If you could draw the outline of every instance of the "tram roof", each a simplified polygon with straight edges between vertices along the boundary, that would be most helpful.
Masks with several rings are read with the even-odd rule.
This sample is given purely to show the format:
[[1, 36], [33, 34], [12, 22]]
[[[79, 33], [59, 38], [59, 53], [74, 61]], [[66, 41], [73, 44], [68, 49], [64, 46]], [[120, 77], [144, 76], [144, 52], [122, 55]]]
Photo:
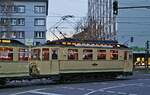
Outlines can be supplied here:
[[119, 44], [118, 43], [117, 41], [109, 40], [83, 40], [68, 38], [66, 38], [64, 39], [55, 40], [51, 41], [46, 41], [48, 42], [44, 45], [57, 46], [55, 45], [60, 46], [75, 46], [90, 47], [108, 47], [111, 48], [109, 47], [123, 48], [129, 48], [127, 46]]
[[48, 41], [48, 43], [51, 42], [49, 43], [54, 42], [78, 42], [83, 43], [96, 44], [117, 44], [118, 42], [117, 41], [109, 40], [82, 40], [69, 38], [65, 38], [65, 39], [54, 40], [52, 41]]
[[19, 41], [11, 39], [0, 39], [0, 46], [22, 46], [27, 47], [27, 46]]

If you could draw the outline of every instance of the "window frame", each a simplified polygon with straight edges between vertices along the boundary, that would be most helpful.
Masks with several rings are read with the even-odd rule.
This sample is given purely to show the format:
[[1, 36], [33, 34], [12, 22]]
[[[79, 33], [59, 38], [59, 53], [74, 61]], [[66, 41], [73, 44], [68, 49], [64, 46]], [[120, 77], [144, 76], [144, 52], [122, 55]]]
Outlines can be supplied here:
[[[83, 52], [83, 55], [82, 56], [83, 56], [82, 60], [93, 60], [93, 55], [95, 55], [93, 54], [93, 49], [83, 49], [82, 53]], [[92, 51], [90, 53], [88, 51]], [[91, 56], [90, 56], [90, 53], [91, 53]], [[86, 50], [86, 53], [85, 53]], [[85, 53], [85, 54], [84, 53]], [[87, 54], [86, 53], [87, 53]], [[89, 53], [89, 54], [88, 53]]]
[[[42, 61], [49, 61], [50, 60], [50, 49], [45, 47], [45, 48], [42, 48]], [[48, 53], [48, 57], [45, 57], [45, 54]], [[48, 52], [46, 51], [46, 52], [43, 52], [43, 51], [48, 50]], [[44, 50], [44, 49], [46, 49]]]
[[[25, 26], [25, 18], [1, 18], [0, 21], [1, 26], [9, 26], [7, 25], [14, 26]], [[19, 21], [23, 22], [23, 24], [19, 24]], [[13, 21], [15, 21], [15, 24], [13, 24]]]
[[[37, 39], [45, 39], [46, 37], [46, 32], [44, 31], [34, 31], [34, 38]], [[39, 34], [43, 35], [41, 37], [36, 35], [40, 35]], [[37, 36], [37, 37], [36, 38], [36, 36]]]
[[[110, 60], [119, 60], [119, 51], [115, 49], [111, 49], [109, 53], [110, 53]], [[112, 52], [111, 53], [111, 51], [112, 51]], [[116, 52], [113, 52], [114, 51]], [[117, 55], [117, 56], [116, 57], [116, 55]]]
[[[19, 48], [18, 60], [21, 61], [28, 61], [29, 57], [29, 50], [24, 48]], [[23, 52], [23, 59], [20, 58], [21, 54], [21, 52]], [[26, 59], [26, 53], [28, 57]], [[23, 51], [21, 51], [22, 49]]]
[[[41, 49], [40, 48], [33, 48], [33, 49], [31, 49], [31, 58], [32, 60], [41, 60], [41, 56], [40, 55], [41, 55]], [[35, 51], [37, 51], [35, 52]], [[37, 52], [37, 53], [36, 53]], [[35, 58], [34, 58], [35, 57]]]
[[[46, 19], [44, 18], [35, 18], [34, 21], [34, 26], [46, 26]], [[38, 20], [43, 20], [44, 22], [44, 24], [38, 24]]]
[[[10, 13], [25, 13], [26, 7], [25, 5], [9, 5], [1, 4], [0, 7], [1, 11], [0, 9], [0, 13], [7, 13], [5, 12]], [[19, 7], [22, 7], [23, 9], [23, 11], [19, 11]], [[11, 10], [6, 10], [9, 9]]]
[[[0, 47], [0, 61], [2, 61], [6, 62], [11, 61], [12, 62], [14, 57], [13, 53], [14, 49], [12, 48], [4, 47]], [[8, 52], [6, 52], [7, 50]], [[6, 57], [7, 55], [7, 59]], [[1, 51], [1, 49], [2, 49], [2, 50]], [[8, 51], [8, 50], [9, 50], [10, 51]], [[2, 54], [1, 55], [1, 53], [2, 53]]]
[[[104, 49], [99, 49], [99, 50], [97, 50], [97, 60], [106, 60], [107, 57], [107, 50], [104, 50]], [[105, 58], [99, 58], [99, 55], [105, 56]], [[100, 51], [103, 51], [103, 52], [100, 52]], [[100, 54], [99, 54], [100, 53]]]
[[[79, 60], [79, 52], [78, 51], [80, 50], [76, 49], [68, 49], [68, 55], [67, 59], [70, 60]], [[74, 54], [71, 54], [72, 53]]]
[[[24, 39], [25, 37], [25, 32], [23, 31], [10, 31], [12, 32], [1, 31], [0, 38], [5, 38], [18, 39]], [[14, 33], [15, 34], [15, 38], [14, 38], [11, 36], [9, 35]], [[5, 37], [3, 37], [4, 35], [5, 33]], [[22, 34], [22, 38], [21, 36]]]
[[[46, 6], [42, 5], [44, 6], [40, 5], [35, 5], [34, 8], [34, 13], [37, 14], [45, 14], [46, 12]], [[38, 8], [38, 11], [35, 9]], [[42, 8], [42, 12], [41, 9], [40, 8]], [[44, 8], [44, 12], [43, 10]], [[39, 10], [40, 10], [40, 11], [39, 12]]]
[[[26, 8], [25, 5], [15, 5], [16, 9], [17, 9], [16, 12], [17, 13], [25, 13]], [[23, 11], [19, 12], [18, 9], [19, 11], [19, 7], [23, 7], [24, 8]]]
[[[58, 60], [59, 58], [59, 49], [57, 48], [51, 48], [51, 60]], [[55, 55], [54, 53], [55, 51]]]

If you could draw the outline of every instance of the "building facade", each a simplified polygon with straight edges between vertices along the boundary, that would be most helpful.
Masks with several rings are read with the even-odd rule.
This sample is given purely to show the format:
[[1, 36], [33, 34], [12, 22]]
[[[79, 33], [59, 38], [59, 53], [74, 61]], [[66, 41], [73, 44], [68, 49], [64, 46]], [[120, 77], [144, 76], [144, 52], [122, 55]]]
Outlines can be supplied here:
[[43, 43], [45, 43], [46, 39], [46, 30], [47, 32], [46, 25], [46, 18], [48, 14], [48, 0], [1, 0], [0, 3], [0, 39], [13, 39], [18, 40], [27, 45], [33, 45]]
[[116, 24], [115, 15], [113, 13], [113, 4], [114, 0], [88, 0], [88, 27], [91, 34], [90, 35], [91, 37], [90, 38], [101, 40], [115, 40], [116, 38]]

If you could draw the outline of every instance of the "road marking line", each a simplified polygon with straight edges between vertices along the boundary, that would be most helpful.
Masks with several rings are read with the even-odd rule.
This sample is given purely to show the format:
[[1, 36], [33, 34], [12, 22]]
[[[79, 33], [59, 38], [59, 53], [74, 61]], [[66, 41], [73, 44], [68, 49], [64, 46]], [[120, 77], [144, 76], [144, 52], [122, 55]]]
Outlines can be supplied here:
[[83, 88], [79, 88], [67, 87], [61, 87], [61, 88], [75, 90], [73, 89], [80, 90], [86, 90], [93, 91], [95, 89], [89, 89]]
[[79, 90], [87, 90], [84, 88], [76, 88]]
[[112, 93], [112, 94], [116, 92], [114, 91], [105, 91], [108, 93]]
[[9, 94], [12, 95], [17, 95], [22, 94], [29, 93], [29, 91], [25, 91], [23, 92], [17, 92], [19, 93]]
[[103, 82], [100, 84], [107, 84], [109, 83]]
[[94, 91], [94, 89], [93, 89], [87, 89], [85, 90]]
[[70, 87], [67, 88], [73, 90], [76, 88]]
[[131, 95], [139, 95], [137, 94], [128, 94]]
[[37, 89], [25, 91], [12, 94], [9, 95], [16, 95], [28, 93], [32, 91], [36, 91], [48, 89], [49, 88], [43, 88], [41, 89]]
[[139, 80], [148, 80], [149, 82], [150, 79], [136, 79]]
[[83, 95], [88, 95], [92, 94], [96, 92], [98, 92], [102, 90], [106, 90], [116, 88], [118, 88], [130, 86], [138, 85], [140, 83], [135, 83], [137, 84], [128, 84], [124, 85], [114, 86], [103, 88], [96, 90], [90, 92]]
[[77, 88], [69, 87], [62, 87], [60, 88], [68, 89], [72, 89], [73, 90]]
[[28, 92], [31, 93], [35, 94], [48, 95], [64, 95], [62, 94], [50, 93], [43, 92], [33, 91]]
[[121, 94], [122, 95], [127, 95], [127, 93], [122, 92], [118, 92], [119, 95]]

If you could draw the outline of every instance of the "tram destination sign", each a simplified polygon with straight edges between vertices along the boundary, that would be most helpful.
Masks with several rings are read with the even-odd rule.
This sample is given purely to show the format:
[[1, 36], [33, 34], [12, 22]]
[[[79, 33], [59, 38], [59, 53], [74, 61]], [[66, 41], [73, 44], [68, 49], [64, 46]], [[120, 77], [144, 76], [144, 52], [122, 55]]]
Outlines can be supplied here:
[[11, 40], [8, 40], [2, 39], [1, 38], [0, 43], [11, 43]]

